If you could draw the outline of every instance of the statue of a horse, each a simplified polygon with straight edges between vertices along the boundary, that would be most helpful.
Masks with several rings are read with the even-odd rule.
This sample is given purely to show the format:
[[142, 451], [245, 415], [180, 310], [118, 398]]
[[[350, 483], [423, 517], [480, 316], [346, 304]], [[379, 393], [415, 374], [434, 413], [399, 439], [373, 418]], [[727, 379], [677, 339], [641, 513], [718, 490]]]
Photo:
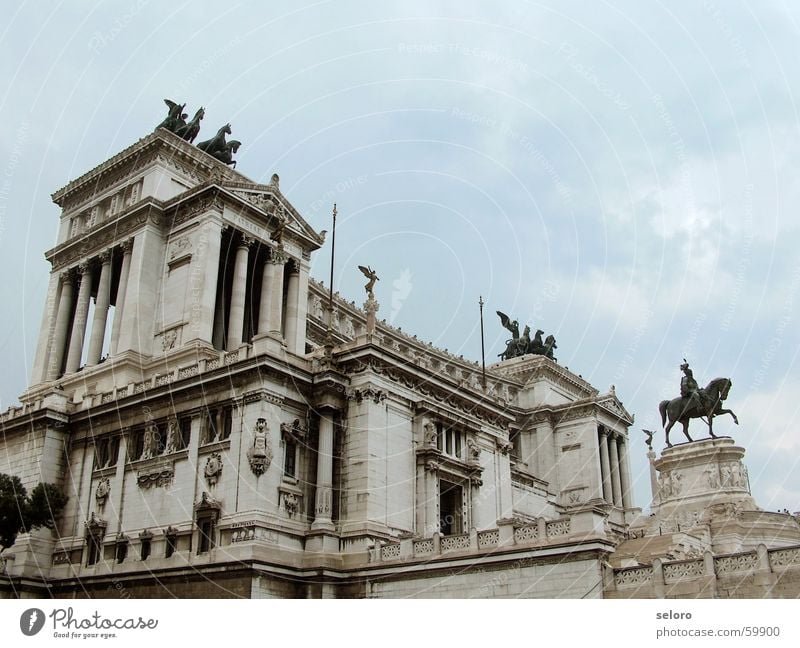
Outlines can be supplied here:
[[547, 336], [544, 343], [544, 355], [550, 359], [554, 359], [553, 350], [557, 348], [556, 341], [555, 337], [552, 334]]
[[214, 157], [220, 161], [235, 168], [236, 164], [236, 161], [232, 160], [232, 155], [236, 153], [241, 145], [241, 142], [237, 140], [232, 140], [227, 142], [224, 149], [213, 154]]
[[738, 426], [738, 418], [731, 410], [722, 408], [722, 403], [727, 397], [732, 384], [731, 380], [727, 378], [716, 378], [709, 383], [707, 387], [698, 394], [700, 402], [699, 406], [689, 398], [680, 397], [670, 400], [664, 400], [658, 405], [665, 431], [667, 447], [673, 447], [669, 440], [669, 433], [674, 424], [679, 421], [682, 425], [684, 433], [689, 441], [693, 441], [688, 432], [689, 419], [706, 417], [710, 438], [717, 438], [713, 431], [713, 418], [723, 414], [730, 414]]
[[226, 144], [225, 134], [231, 134], [231, 125], [228, 123], [219, 129], [216, 135], [212, 138], [198, 143], [197, 148], [211, 155], [222, 152], [226, 148], [227, 142]]
[[178, 127], [174, 132], [180, 137], [186, 141], [192, 143], [198, 134], [200, 129], [200, 122], [204, 116], [204, 108], [200, 107], [191, 121], [184, 125]]

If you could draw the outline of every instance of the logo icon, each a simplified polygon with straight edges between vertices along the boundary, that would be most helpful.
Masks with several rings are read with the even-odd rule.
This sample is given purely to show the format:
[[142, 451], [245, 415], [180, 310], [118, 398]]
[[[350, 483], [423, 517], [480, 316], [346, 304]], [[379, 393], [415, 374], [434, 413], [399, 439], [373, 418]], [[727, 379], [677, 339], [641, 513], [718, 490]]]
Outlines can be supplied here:
[[32, 636], [37, 634], [43, 628], [45, 621], [45, 615], [43, 611], [37, 608], [30, 608], [22, 613], [20, 620], [20, 628], [23, 634], [27, 636]]

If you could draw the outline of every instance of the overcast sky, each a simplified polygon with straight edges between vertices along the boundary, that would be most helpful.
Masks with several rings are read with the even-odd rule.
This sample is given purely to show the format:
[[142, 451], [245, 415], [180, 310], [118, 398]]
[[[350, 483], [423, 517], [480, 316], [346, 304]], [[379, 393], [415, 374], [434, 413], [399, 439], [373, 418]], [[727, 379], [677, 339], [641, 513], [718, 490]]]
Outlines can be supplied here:
[[[430, 2], [269, 2], [269, 8], [213, 2], [131, 2], [99, 3], [28, 2], [6, 10], [0, 36], [0, 263], [3, 316], [0, 322], [0, 406], [7, 407], [26, 388], [50, 271], [42, 253], [55, 243], [58, 212], [49, 194], [150, 132], [165, 117], [164, 97], [207, 110], [199, 140], [231, 121], [234, 138], [242, 141], [237, 169], [257, 181], [279, 172], [283, 192], [317, 229], [330, 229], [330, 205], [339, 203], [336, 286], [347, 299], [364, 300], [359, 263], [376, 268], [381, 315], [409, 332], [476, 361], [480, 358], [478, 295], [486, 300], [487, 357], [502, 352], [507, 335], [493, 312], [499, 309], [558, 338], [558, 360], [605, 392], [612, 383], [637, 422], [630, 432], [637, 505], [647, 507], [650, 497], [642, 427], [659, 429], [657, 403], [678, 394], [681, 358], [688, 358], [701, 385], [720, 375], [734, 380], [727, 405], [740, 415], [741, 426], [721, 417], [714, 428], [745, 446], [754, 496], [763, 508], [800, 510], [798, 328], [800, 277], [799, 221], [797, 76], [800, 7], [785, 2], [512, 2], [498, 3]], [[312, 276], [327, 279], [329, 248], [313, 258]], [[703, 437], [703, 424], [695, 421], [691, 430]]]

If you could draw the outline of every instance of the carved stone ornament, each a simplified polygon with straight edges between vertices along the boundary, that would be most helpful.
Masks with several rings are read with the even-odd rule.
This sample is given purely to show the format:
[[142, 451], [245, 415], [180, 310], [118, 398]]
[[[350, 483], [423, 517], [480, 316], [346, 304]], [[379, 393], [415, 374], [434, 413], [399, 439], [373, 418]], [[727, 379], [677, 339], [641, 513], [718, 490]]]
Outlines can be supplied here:
[[253, 473], [257, 476], [264, 474], [270, 465], [273, 455], [270, 439], [268, 433], [267, 421], [263, 418], [259, 418], [255, 427], [254, 443], [248, 452], [248, 459]]
[[91, 532], [97, 532], [104, 531], [107, 526], [107, 522], [103, 519], [96, 515], [96, 513], [92, 512], [90, 518], [84, 522], [85, 527]]
[[162, 338], [162, 350], [165, 352], [173, 349], [177, 340], [178, 336], [178, 329], [172, 329], [165, 332]]
[[95, 496], [98, 506], [103, 507], [105, 504], [110, 492], [110, 481], [108, 477], [103, 477], [99, 482], [96, 489]]
[[145, 467], [138, 471], [137, 478], [137, 482], [140, 488], [149, 488], [153, 486], [162, 487], [169, 485], [173, 479], [174, 473], [174, 464], [170, 461], [165, 462], [159, 462], [149, 466]]
[[359, 403], [366, 399], [372, 400], [374, 403], [378, 404], [386, 400], [387, 396], [386, 392], [382, 390], [376, 389], [370, 386], [363, 388], [356, 388], [347, 394], [348, 399], [354, 400]]
[[426, 422], [423, 426], [424, 440], [424, 444], [428, 447], [436, 447], [438, 438], [438, 432], [435, 425], [430, 422]]
[[204, 476], [209, 486], [212, 487], [216, 485], [223, 469], [223, 463], [221, 455], [218, 453], [213, 453], [207, 459], [204, 470]]
[[293, 493], [287, 492], [283, 492], [283, 499], [284, 507], [287, 513], [290, 517], [294, 515], [298, 510], [299, 506], [299, 499], [297, 495]]
[[481, 450], [474, 438], [468, 436], [466, 442], [467, 448], [467, 458], [469, 462], [474, 463], [479, 462], [480, 458]]
[[304, 442], [306, 437], [307, 429], [301, 422], [299, 419], [295, 419], [291, 424], [287, 422], [281, 422], [280, 427], [281, 433], [284, 438], [287, 438], [296, 443], [300, 444]]
[[508, 453], [513, 449], [513, 444], [505, 440], [497, 439], [496, 444], [497, 449], [504, 455], [508, 455]]

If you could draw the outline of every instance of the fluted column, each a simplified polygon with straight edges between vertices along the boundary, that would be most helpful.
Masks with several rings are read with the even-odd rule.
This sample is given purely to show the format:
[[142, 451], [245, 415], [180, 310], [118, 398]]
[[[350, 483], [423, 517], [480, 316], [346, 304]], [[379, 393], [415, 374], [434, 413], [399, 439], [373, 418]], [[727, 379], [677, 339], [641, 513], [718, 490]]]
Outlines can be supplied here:
[[316, 487], [315, 508], [315, 518], [311, 528], [333, 530], [332, 517], [332, 485], [333, 463], [333, 437], [334, 433], [332, 411], [325, 409], [320, 412]]
[[227, 351], [236, 350], [242, 343], [242, 335], [243, 331], [248, 261], [249, 250], [253, 242], [252, 238], [242, 234], [236, 253], [231, 296], [231, 303], [228, 322], [227, 341]]
[[[297, 329], [301, 325], [299, 321], [300, 275], [299, 270], [294, 263], [289, 273], [287, 288], [286, 320], [285, 331], [285, 338], [289, 351], [296, 353], [303, 353], [304, 349], [297, 349]], [[302, 324], [305, 327], [305, 318]]]
[[273, 337], [282, 338], [283, 305], [283, 295], [284, 269], [287, 257], [283, 250], [278, 248], [273, 248], [272, 254], [269, 262], [274, 266], [272, 270], [272, 284], [270, 290], [270, 305], [269, 332]]
[[110, 355], [116, 355], [122, 320], [125, 298], [129, 276], [133, 243], [133, 239], [129, 239], [122, 244], [123, 257], [120, 276], [117, 291], [116, 301], [110, 343]]
[[631, 492], [631, 484], [629, 460], [628, 459], [627, 444], [624, 438], [620, 436], [618, 450], [620, 462], [621, 478], [621, 491], [623, 507], [627, 509], [632, 507]]
[[[270, 329], [270, 324], [271, 296], [275, 265], [271, 262], [271, 258], [267, 258], [264, 263], [262, 273], [262, 279], [259, 310], [257, 332], [260, 335], [267, 334]], [[275, 251], [272, 249], [271, 254]]]
[[61, 289], [53, 336], [51, 343], [51, 348], [48, 360], [47, 375], [47, 380], [54, 380], [58, 378], [66, 353], [66, 347], [69, 321], [73, 302], [73, 293], [72, 278], [69, 272], [65, 271], [60, 274]]
[[87, 357], [87, 366], [96, 365], [100, 359], [105, 334], [108, 312], [110, 304], [111, 274], [111, 251], [106, 251], [100, 255], [101, 268], [97, 296], [95, 302], [95, 307]]
[[610, 453], [611, 477], [613, 500], [613, 504], [618, 507], [622, 506], [621, 490], [619, 464], [619, 459], [617, 445], [614, 433], [608, 435], [608, 442]]
[[92, 273], [87, 262], [78, 267], [80, 285], [70, 340], [65, 373], [73, 373], [79, 369], [86, 328], [89, 304], [91, 296]]
[[609, 503], [613, 503], [613, 497], [611, 481], [611, 477], [608, 447], [608, 432], [602, 427], [599, 432], [599, 443], [600, 449], [602, 489], [603, 499]]

